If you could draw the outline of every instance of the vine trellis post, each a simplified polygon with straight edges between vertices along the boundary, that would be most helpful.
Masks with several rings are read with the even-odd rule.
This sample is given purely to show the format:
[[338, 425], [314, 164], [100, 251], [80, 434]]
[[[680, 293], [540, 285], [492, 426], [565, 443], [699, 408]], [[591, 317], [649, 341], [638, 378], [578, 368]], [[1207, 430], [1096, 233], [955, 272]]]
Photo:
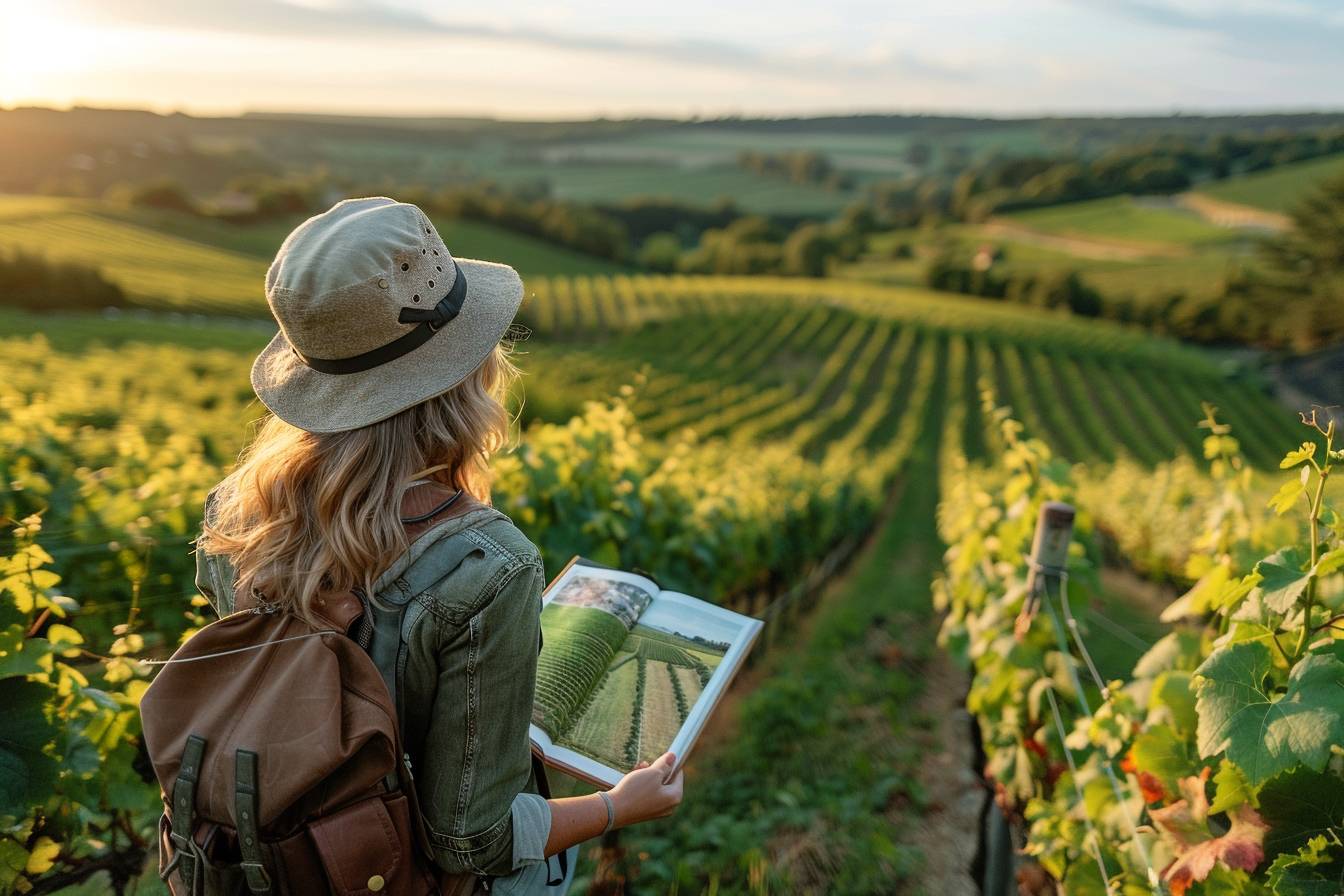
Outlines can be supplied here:
[[[1103, 700], [1109, 697], [1109, 688], [1099, 673], [1069, 604], [1067, 563], [1076, 513], [1074, 507], [1066, 503], [1051, 500], [1041, 505], [1030, 553], [1026, 559], [1028, 569], [1027, 596], [1014, 628], [1018, 639], [1024, 638], [1036, 614], [1044, 607], [1049, 618], [1057, 649], [1061, 654], [1081, 716], [1091, 720], [1093, 713], [1078, 670], [1080, 665], [1085, 668]], [[1102, 854], [1094, 820], [1087, 812], [1083, 791], [1077, 780], [1077, 768], [1072, 751], [1067, 743], [1068, 731], [1052, 684], [1045, 692], [1050, 708], [1050, 717], [1073, 781], [1092, 850], [1103, 884], [1109, 889], [1110, 876]], [[1127, 792], [1135, 788], [1135, 781], [1127, 779], [1123, 785], [1109, 758], [1100, 758], [1101, 769], [1123, 813], [1135, 848], [1147, 873], [1147, 884], [1152, 893], [1161, 896], [1167, 892], [1152, 862], [1146, 845], [1139, 834], [1137, 819], [1131, 810]], [[1041, 676], [1050, 679], [1049, 671], [1042, 665]], [[986, 881], [986, 892], [990, 891], [990, 881]], [[1071, 638], [1075, 649], [1069, 648]], [[1004, 866], [1003, 862], [990, 864]]]

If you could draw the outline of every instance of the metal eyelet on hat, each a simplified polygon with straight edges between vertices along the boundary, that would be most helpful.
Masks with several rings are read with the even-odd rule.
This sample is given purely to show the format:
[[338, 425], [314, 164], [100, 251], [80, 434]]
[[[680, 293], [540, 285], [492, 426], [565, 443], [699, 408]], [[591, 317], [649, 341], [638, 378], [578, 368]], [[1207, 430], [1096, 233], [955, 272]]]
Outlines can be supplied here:
[[404, 262], [401, 265], [401, 270], [404, 271], [408, 271], [409, 269], [409, 264]]
[[378, 281], [378, 285], [381, 289], [385, 289], [389, 288], [389, 282], [384, 278], [380, 278]]
[[428, 280], [428, 286], [431, 288], [435, 287], [434, 286], [434, 281], [432, 280]]
[[418, 303], [419, 301], [420, 303], [420, 295], [418, 294], [414, 294], [413, 297], [413, 301]]
[[442, 271], [442, 267], [440, 265], [436, 265], [435, 267], [436, 271], [440, 272]]

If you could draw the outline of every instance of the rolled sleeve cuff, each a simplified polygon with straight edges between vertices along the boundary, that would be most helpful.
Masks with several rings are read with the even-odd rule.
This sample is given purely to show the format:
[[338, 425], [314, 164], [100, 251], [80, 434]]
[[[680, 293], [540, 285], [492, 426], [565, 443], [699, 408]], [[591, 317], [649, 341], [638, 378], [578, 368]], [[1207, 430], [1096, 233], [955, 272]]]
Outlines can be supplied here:
[[521, 791], [512, 802], [512, 838], [513, 844], [512, 867], [516, 869], [545, 861], [545, 846], [548, 840], [552, 821], [551, 810], [546, 799], [537, 794]]

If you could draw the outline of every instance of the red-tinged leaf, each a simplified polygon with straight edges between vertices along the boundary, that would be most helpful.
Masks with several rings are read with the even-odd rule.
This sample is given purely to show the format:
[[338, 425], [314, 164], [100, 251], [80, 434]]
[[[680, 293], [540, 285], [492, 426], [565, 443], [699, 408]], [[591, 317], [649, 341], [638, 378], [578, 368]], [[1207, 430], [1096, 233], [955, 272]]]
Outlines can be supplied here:
[[1138, 781], [1145, 803], [1149, 804], [1165, 801], [1168, 796], [1160, 780], [1151, 773], [1141, 770], [1138, 774]]
[[1180, 779], [1178, 783], [1182, 798], [1167, 806], [1149, 811], [1154, 824], [1173, 845], [1178, 855], [1211, 837], [1207, 822], [1209, 805], [1205, 790], [1205, 783], [1211, 770], [1206, 767], [1199, 776], [1190, 776]]
[[1269, 828], [1257, 811], [1248, 804], [1237, 805], [1228, 814], [1232, 826], [1221, 836], [1214, 836], [1208, 825], [1209, 805], [1205, 790], [1208, 768], [1199, 775], [1180, 780], [1182, 798], [1167, 806], [1149, 812], [1153, 822], [1172, 848], [1177, 857], [1161, 873], [1175, 896], [1180, 896], [1193, 884], [1203, 882], [1218, 864], [1236, 870], [1253, 871], [1264, 859], [1264, 837]]
[[1138, 770], [1134, 759], [1132, 747], [1124, 756], [1121, 760], [1119, 765], [1121, 770], [1126, 774], [1135, 774]]

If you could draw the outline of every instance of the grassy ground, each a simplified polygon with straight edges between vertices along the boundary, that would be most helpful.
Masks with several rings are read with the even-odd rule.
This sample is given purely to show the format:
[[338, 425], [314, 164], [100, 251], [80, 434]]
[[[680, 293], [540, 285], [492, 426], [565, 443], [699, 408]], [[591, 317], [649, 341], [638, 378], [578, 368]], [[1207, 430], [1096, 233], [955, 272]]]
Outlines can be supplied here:
[[1117, 240], [1139, 247], [1151, 246], [1165, 252], [1169, 246], [1192, 246], [1221, 243], [1236, 237], [1227, 230], [1208, 223], [1191, 213], [1174, 207], [1160, 198], [1147, 199], [1128, 196], [1120, 196], [1017, 212], [1006, 216], [1007, 220], [1026, 228], [1050, 234], [1088, 239]]
[[1198, 192], [1222, 201], [1241, 204], [1276, 212], [1285, 212], [1317, 182], [1328, 176], [1344, 174], [1344, 155], [1333, 155], [1210, 183], [1199, 187]]
[[919, 443], [888, 518], [842, 582], [766, 656], [759, 683], [723, 721], [711, 746], [690, 761], [686, 801], [676, 817], [632, 830], [626, 842], [642, 858], [644, 880], [656, 876], [659, 886], [633, 879], [634, 892], [666, 892], [668, 879], [678, 879], [680, 893], [844, 892], [849, 894], [915, 892], [922, 859], [908, 844], [906, 825], [926, 811], [921, 769], [924, 761], [914, 733], [935, 727], [937, 719], [916, 710], [924, 683], [923, 671], [937, 650], [928, 584], [942, 552], [933, 524], [937, 497], [936, 457], [942, 403], [932, 400]]

